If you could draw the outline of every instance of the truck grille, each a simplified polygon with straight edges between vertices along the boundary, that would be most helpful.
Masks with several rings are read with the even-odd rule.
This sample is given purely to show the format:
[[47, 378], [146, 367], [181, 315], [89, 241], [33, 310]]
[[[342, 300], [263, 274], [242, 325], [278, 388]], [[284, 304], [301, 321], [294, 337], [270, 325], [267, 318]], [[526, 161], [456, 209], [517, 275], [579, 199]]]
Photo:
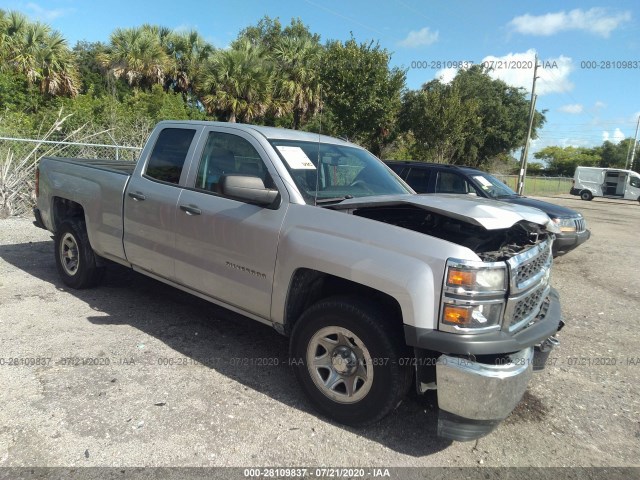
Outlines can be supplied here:
[[518, 255], [517, 255], [508, 260], [510, 268], [512, 294], [524, 291], [536, 285], [551, 265], [552, 258], [551, 253], [551, 241], [547, 240]]
[[585, 219], [581, 217], [576, 219], [575, 220], [575, 224], [577, 233], [581, 233], [585, 231], [586, 229], [586, 221], [584, 220]]
[[508, 260], [510, 271], [510, 294], [505, 311], [504, 326], [511, 332], [524, 328], [537, 316], [544, 301], [550, 289], [548, 285], [552, 260], [551, 249], [551, 240], [546, 240], [519, 255], [515, 256]]
[[514, 329], [521, 324], [524, 326], [534, 318], [538, 313], [542, 303], [549, 291], [548, 285], [544, 285], [532, 293], [525, 296], [522, 300], [516, 301], [512, 311], [511, 320], [509, 326], [509, 330]]

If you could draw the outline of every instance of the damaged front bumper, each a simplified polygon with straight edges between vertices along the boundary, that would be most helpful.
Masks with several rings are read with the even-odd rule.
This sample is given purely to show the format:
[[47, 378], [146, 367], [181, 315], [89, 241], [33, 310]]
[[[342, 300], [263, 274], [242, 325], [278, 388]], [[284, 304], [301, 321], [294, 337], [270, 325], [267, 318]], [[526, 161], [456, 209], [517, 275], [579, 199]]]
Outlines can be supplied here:
[[419, 330], [405, 326], [406, 341], [414, 347], [417, 359], [416, 366], [417, 387], [420, 393], [436, 388], [439, 403], [438, 435], [452, 440], [469, 441], [485, 436], [498, 426], [513, 410], [521, 400], [533, 373], [542, 370], [548, 362], [550, 352], [559, 343], [555, 336], [563, 326], [557, 292], [552, 289], [548, 298], [548, 307], [530, 326], [513, 334], [502, 331], [478, 335], [458, 335], [446, 332]]

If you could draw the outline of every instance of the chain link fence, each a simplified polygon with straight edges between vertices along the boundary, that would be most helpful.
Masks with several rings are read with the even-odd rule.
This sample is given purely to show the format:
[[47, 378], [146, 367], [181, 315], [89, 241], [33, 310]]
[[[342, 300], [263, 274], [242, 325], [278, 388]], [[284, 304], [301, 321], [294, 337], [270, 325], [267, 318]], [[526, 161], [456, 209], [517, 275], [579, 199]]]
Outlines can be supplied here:
[[30, 139], [20, 138], [0, 137], [0, 219], [8, 216], [29, 214], [35, 203], [34, 189], [35, 185], [35, 170], [41, 158], [48, 156], [119, 160], [124, 161], [136, 161], [142, 148], [107, 144]]
[[[533, 176], [527, 176], [525, 182], [524, 195], [541, 196], [551, 196], [561, 194], [568, 194], [572, 186], [572, 178], [568, 177], [555, 177]], [[517, 191], [518, 175], [506, 175], [494, 174], [494, 176], [509, 186], [512, 190]]]

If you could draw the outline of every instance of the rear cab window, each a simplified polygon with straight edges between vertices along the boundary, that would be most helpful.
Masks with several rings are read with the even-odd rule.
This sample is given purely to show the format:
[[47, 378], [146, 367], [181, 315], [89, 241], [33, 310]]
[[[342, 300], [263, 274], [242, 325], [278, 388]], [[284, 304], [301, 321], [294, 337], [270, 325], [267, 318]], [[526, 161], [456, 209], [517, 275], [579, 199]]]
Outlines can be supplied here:
[[151, 179], [172, 184], [179, 184], [186, 158], [196, 131], [195, 129], [181, 128], [165, 128], [159, 134], [147, 164], [144, 176]]

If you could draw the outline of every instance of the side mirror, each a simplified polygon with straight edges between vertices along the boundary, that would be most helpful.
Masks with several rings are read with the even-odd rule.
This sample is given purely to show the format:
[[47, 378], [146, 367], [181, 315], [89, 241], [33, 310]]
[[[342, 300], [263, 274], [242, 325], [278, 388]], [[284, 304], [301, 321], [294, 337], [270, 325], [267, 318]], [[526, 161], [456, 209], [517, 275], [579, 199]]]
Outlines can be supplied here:
[[226, 175], [220, 178], [221, 186], [221, 193], [226, 196], [235, 199], [262, 206], [269, 206], [273, 204], [279, 196], [279, 192], [274, 189], [270, 189], [266, 188], [263, 181], [260, 177], [247, 175]]

